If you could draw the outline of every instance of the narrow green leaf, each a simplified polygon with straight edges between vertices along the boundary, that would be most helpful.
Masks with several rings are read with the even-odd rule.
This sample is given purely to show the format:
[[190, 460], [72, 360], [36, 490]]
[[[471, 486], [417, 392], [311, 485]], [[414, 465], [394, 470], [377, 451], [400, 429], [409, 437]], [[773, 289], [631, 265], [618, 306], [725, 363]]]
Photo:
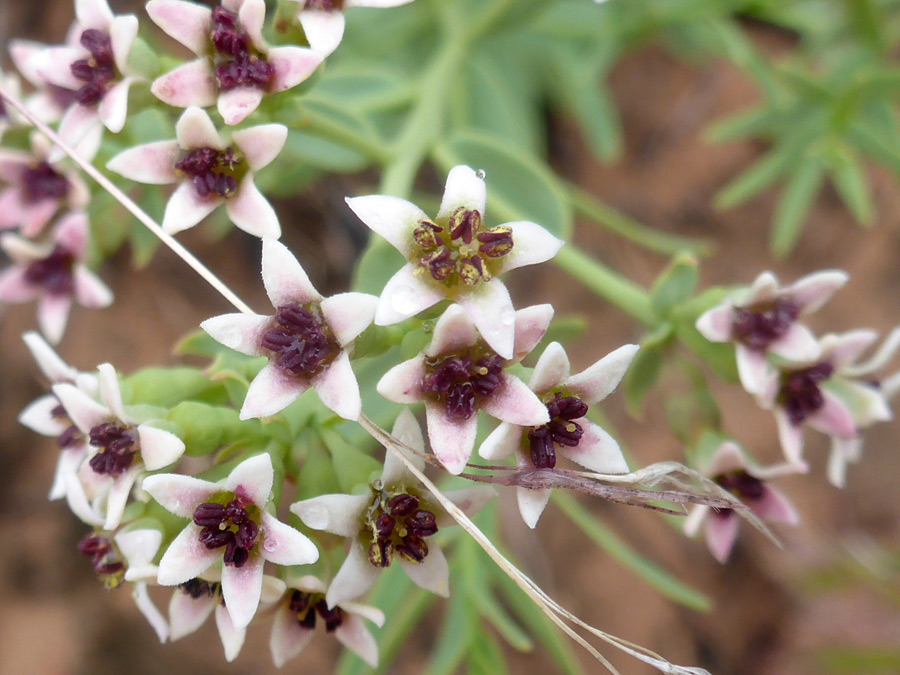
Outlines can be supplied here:
[[660, 317], [667, 317], [673, 309], [690, 298], [696, 286], [698, 279], [698, 261], [694, 256], [687, 254], [678, 255], [655, 281], [650, 291], [652, 307]]
[[794, 171], [783, 189], [776, 207], [770, 238], [770, 248], [775, 256], [784, 257], [793, 250], [800, 236], [804, 222], [823, 180], [825, 170], [817, 158], [810, 157], [805, 159]]
[[[519, 625], [508, 614], [490, 590], [476, 589], [469, 593], [470, 601], [476, 605], [481, 615], [494, 626], [506, 642], [516, 650], [526, 652], [532, 650], [534, 646], [532, 641]], [[487, 560], [486, 564], [490, 564]]]
[[657, 381], [663, 361], [662, 352], [658, 349], [649, 349], [642, 346], [630, 365], [623, 380], [623, 384], [626, 404], [631, 415], [640, 418], [643, 399]]
[[369, 483], [373, 475], [378, 473], [382, 468], [382, 464], [374, 458], [351, 445], [342, 437], [331, 429], [321, 428], [319, 433], [326, 446], [331, 453], [335, 472], [341, 492], [352, 493], [356, 486]]
[[432, 649], [427, 671], [431, 675], [452, 675], [463, 661], [478, 632], [479, 626], [476, 610], [465, 593], [455, 593], [451, 595], [441, 628], [439, 639]]
[[755, 162], [718, 192], [714, 198], [714, 206], [718, 209], [727, 209], [737, 205], [760, 193], [774, 183], [786, 169], [792, 157], [792, 153], [786, 152], [783, 147], [771, 151]]
[[501, 646], [493, 635], [487, 631], [478, 631], [475, 635], [467, 659], [468, 675], [503, 675], [509, 672]]
[[841, 199], [859, 223], [865, 225], [871, 225], [874, 217], [873, 206], [864, 170], [857, 158], [846, 149], [840, 149], [830, 157], [829, 174]]

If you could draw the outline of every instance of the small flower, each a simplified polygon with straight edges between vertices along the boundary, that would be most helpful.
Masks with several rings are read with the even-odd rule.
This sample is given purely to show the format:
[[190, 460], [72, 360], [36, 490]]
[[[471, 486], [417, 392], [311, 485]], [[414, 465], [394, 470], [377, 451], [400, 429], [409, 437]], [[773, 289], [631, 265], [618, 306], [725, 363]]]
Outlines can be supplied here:
[[73, 299], [85, 307], [101, 308], [112, 304], [112, 292], [82, 263], [87, 245], [88, 227], [87, 216], [83, 213], [72, 213], [63, 217], [54, 230], [52, 245], [40, 245], [12, 234], [4, 234], [0, 240], [0, 245], [16, 264], [0, 273], [0, 302], [20, 303], [38, 300], [37, 319], [43, 333], [51, 344], [58, 343], [64, 331]]
[[[624, 345], [579, 374], [570, 375], [570, 363], [560, 343], [552, 342], [538, 360], [528, 385], [545, 405], [550, 419], [549, 423], [530, 427], [503, 422], [485, 440], [478, 452], [486, 460], [499, 460], [515, 453], [517, 466], [538, 469], [554, 469], [559, 454], [597, 473], [625, 473], [629, 469], [616, 440], [600, 427], [586, 418], [589, 406], [606, 398], [620, 382], [638, 349], [637, 345]], [[550, 497], [551, 490], [519, 487], [517, 491], [519, 510], [527, 526], [534, 528]]]
[[[790, 465], [759, 469], [751, 467], [747, 462], [741, 449], [735, 443], [725, 442], [712, 455], [706, 474], [721, 487], [731, 493], [749, 508], [754, 515], [763, 520], [794, 525], [799, 522], [799, 516], [790, 501], [781, 492], [767, 484], [766, 478], [785, 473], [785, 469], [794, 469]], [[683, 526], [686, 535], [693, 537], [705, 521], [705, 534], [707, 546], [715, 558], [722, 563], [726, 561], [735, 543], [741, 517], [731, 509], [718, 509], [703, 505], [693, 507]]]
[[330, 55], [341, 42], [345, 27], [345, 21], [343, 11], [352, 7], [370, 7], [383, 8], [394, 7], [410, 3], [413, 0], [296, 0], [299, 4], [297, 18], [311, 47], [324, 56]]
[[375, 318], [376, 325], [390, 325], [406, 319], [445, 299], [453, 300], [463, 307], [489, 346], [506, 360], [513, 356], [514, 309], [506, 286], [496, 277], [509, 270], [546, 261], [555, 255], [563, 243], [540, 226], [529, 222], [512, 222], [489, 228], [484, 224], [486, 193], [483, 175], [466, 166], [457, 166], [449, 173], [439, 213], [433, 220], [414, 204], [394, 197], [378, 195], [346, 199], [348, 205], [365, 224], [395, 247], [409, 261], [388, 282], [381, 295]]
[[206, 107], [216, 104], [226, 124], [237, 125], [257, 108], [265, 94], [284, 91], [297, 85], [309, 77], [321, 63], [322, 57], [310, 49], [293, 46], [268, 47], [262, 38], [266, 7], [264, 0], [223, 0], [221, 6], [211, 9], [202, 5], [181, 0], [150, 0], [146, 8], [150, 17], [161, 29], [195, 53], [199, 58], [177, 68], [155, 80], [151, 88], [152, 93], [165, 102], [176, 107]]
[[195, 226], [223, 202], [229, 217], [236, 226], [254, 236], [279, 237], [281, 232], [276, 213], [254, 183], [254, 173], [271, 163], [283, 148], [287, 135], [287, 128], [279, 124], [261, 125], [233, 132], [230, 144], [220, 136], [208, 114], [199, 108], [188, 108], [176, 124], [176, 140], [155, 142], [128, 149], [108, 161], [107, 168], [135, 181], [152, 184], [180, 183], [167, 204], [162, 225], [167, 232], [176, 233]]
[[[89, 443], [89, 451], [80, 468], [78, 481], [69, 481], [67, 498], [80, 500], [79, 489], [93, 504], [93, 509], [87, 513], [75, 512], [87, 522], [102, 525], [105, 530], [112, 530], [119, 526], [131, 490], [136, 480], [147, 471], [155, 471], [174, 463], [183, 455], [185, 448], [184, 442], [172, 433], [138, 420], [125, 410], [116, 372], [109, 363], [98, 366], [100, 403], [73, 384], [65, 383], [54, 385], [53, 393], [61, 402], [66, 413]], [[105, 504], [105, 516], [101, 516], [102, 508]]]
[[247, 355], [268, 357], [269, 361], [252, 382], [240, 414], [241, 420], [272, 415], [287, 407], [311, 386], [326, 406], [345, 419], [356, 420], [362, 411], [359, 387], [350, 364], [349, 351], [355, 338], [371, 323], [377, 298], [361, 293], [345, 293], [324, 298], [317, 292], [297, 260], [284, 245], [266, 237], [263, 241], [262, 275], [267, 294], [276, 310], [275, 316], [229, 314], [209, 319], [200, 326], [222, 344]]
[[408, 404], [425, 401], [428, 435], [435, 455], [449, 472], [457, 475], [464, 469], [473, 449], [477, 428], [477, 410], [482, 410], [503, 422], [525, 426], [540, 426], [551, 422], [546, 406], [522, 381], [503, 370], [530, 352], [543, 336], [554, 313], [550, 305], [534, 306], [515, 312], [513, 325], [514, 331], [513, 359], [504, 359], [480, 339], [475, 327], [463, 308], [452, 304], [437, 321], [430, 345], [417, 356], [394, 367], [383, 376], [376, 388], [381, 395], [394, 402]]
[[781, 288], [772, 272], [765, 272], [758, 276], [751, 286], [701, 315], [696, 324], [697, 330], [711, 342], [735, 342], [737, 365], [742, 385], [751, 395], [760, 393], [770, 369], [766, 359], [768, 353], [789, 361], [805, 361], [817, 358], [819, 354], [819, 345], [815, 337], [798, 319], [819, 309], [847, 280], [847, 274], [837, 270], [827, 270], [805, 276], [789, 286]]
[[[371, 587], [382, 569], [388, 567], [396, 559], [412, 581], [424, 589], [446, 597], [449, 593], [447, 561], [438, 547], [429, 543], [429, 539], [441, 528], [454, 524], [452, 518], [431, 501], [416, 479], [392, 453], [388, 450], [381, 478], [372, 483], [365, 494], [330, 494], [294, 503], [290, 508], [306, 526], [352, 539], [348, 555], [324, 596], [329, 609], [362, 595]], [[445, 496], [467, 513], [476, 513], [496, 492], [486, 485], [446, 492]], [[416, 451], [424, 451], [424, 440], [419, 426], [409, 409], [404, 409], [395, 421], [392, 436]], [[425, 468], [420, 457], [410, 457], [411, 461], [419, 468]]]
[[256, 612], [261, 598], [264, 562], [268, 561], [280, 565], [298, 565], [314, 563], [319, 557], [314, 544], [300, 532], [281, 522], [265, 509], [271, 502], [274, 471], [269, 454], [259, 454], [239, 463], [220, 484], [178, 474], [157, 474], [144, 479], [143, 488], [168, 511], [191, 521], [168, 547], [159, 564], [158, 582], [162, 585], [175, 586], [204, 575], [215, 562], [222, 560], [222, 595], [235, 629], [242, 629], [249, 624]]
[[324, 630], [330, 634], [374, 668], [378, 661], [378, 648], [375, 640], [363, 622], [365, 618], [381, 628], [385, 619], [384, 614], [378, 608], [351, 602], [341, 602], [330, 609], [325, 599], [326, 591], [325, 584], [313, 575], [288, 580], [286, 592], [276, 611], [270, 641], [270, 649], [275, 666], [280, 668], [289, 660], [297, 656], [313, 637], [316, 626], [324, 626]]

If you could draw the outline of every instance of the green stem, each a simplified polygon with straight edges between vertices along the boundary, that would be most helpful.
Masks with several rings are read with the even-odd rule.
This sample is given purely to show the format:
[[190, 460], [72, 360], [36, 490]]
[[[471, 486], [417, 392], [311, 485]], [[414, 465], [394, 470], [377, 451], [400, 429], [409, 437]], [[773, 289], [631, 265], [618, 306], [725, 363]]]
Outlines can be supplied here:
[[381, 164], [385, 163], [391, 158], [391, 153], [384, 143], [381, 143], [377, 140], [354, 132], [346, 126], [335, 122], [326, 115], [317, 114], [311, 107], [302, 107], [297, 125], [300, 130], [309, 132], [336, 142], [363, 155], [374, 162]]
[[658, 319], [653, 311], [649, 295], [644, 289], [580, 250], [573, 244], [567, 242], [552, 261], [564, 271], [598, 295], [617, 307], [633, 318], [647, 326], [655, 326]]

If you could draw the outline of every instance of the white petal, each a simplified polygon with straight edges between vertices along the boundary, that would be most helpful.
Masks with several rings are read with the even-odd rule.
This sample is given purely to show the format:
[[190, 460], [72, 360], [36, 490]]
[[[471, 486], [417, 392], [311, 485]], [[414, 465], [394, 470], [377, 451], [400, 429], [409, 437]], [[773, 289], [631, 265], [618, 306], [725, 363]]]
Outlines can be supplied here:
[[45, 295], [38, 300], [38, 324], [49, 342], [56, 345], [61, 339], [67, 323], [72, 301], [71, 297], [67, 295]]
[[261, 516], [261, 522], [263, 537], [259, 553], [268, 561], [278, 565], [302, 565], [315, 563], [319, 556], [319, 552], [312, 541], [293, 527], [281, 522], [268, 513], [263, 512]]
[[119, 527], [130, 495], [135, 482], [144, 469], [143, 465], [137, 464], [125, 472], [115, 477], [110, 488], [106, 498], [106, 517], [104, 529], [112, 531]]
[[175, 166], [181, 154], [177, 141], [169, 140], [140, 145], [126, 150], [113, 157], [107, 164], [108, 169], [135, 181], [150, 184], [167, 184], [179, 181]]
[[[497, 492], [493, 487], [485, 485], [479, 485], [471, 487], [445, 491], [445, 496], [467, 515], [471, 516], [481, 510], [488, 501], [497, 496]], [[450, 514], [442, 510], [437, 515], [436, 521], [439, 528], [447, 527], [457, 524]]]
[[861, 453], [862, 441], [861, 437], [849, 438], [843, 438], [835, 436], [831, 440], [831, 447], [827, 467], [827, 474], [829, 482], [836, 487], [841, 488], [845, 487], [847, 463], [858, 461]]
[[166, 509], [174, 514], [183, 518], [191, 518], [197, 506], [212, 499], [216, 494], [222, 492], [223, 488], [217, 484], [189, 476], [178, 474], [160, 474], [146, 477], [142, 483], [142, 489], [149, 494]]
[[222, 589], [224, 601], [235, 627], [241, 629], [246, 627], [254, 617], [260, 602], [264, 560], [260, 555], [251, 554], [247, 560], [241, 567], [225, 564], [222, 569]]
[[756, 303], [768, 301], [774, 299], [778, 292], [779, 286], [778, 280], [773, 273], [767, 271], [760, 274], [754, 281], [746, 293], [746, 296], [742, 303], [742, 306], [748, 306]]
[[355, 538], [351, 543], [347, 557], [335, 576], [326, 594], [326, 602], [330, 608], [349, 600], [355, 599], [367, 592], [377, 578], [381, 570], [370, 563], [367, 553]]
[[234, 661], [237, 657], [244, 643], [246, 635], [246, 627], [237, 628], [236, 627], [229, 611], [226, 606], [220, 604], [215, 609], [214, 615], [217, 628], [224, 650], [225, 657], [228, 662]]
[[[151, 93], [164, 102], [172, 106], [184, 108], [191, 106], [208, 107], [216, 104], [218, 97], [218, 89], [213, 71], [208, 58], [202, 57], [196, 60], [186, 63], [159, 77], [152, 83]], [[190, 147], [204, 147], [181, 145], [186, 149]]]
[[264, 124], [237, 131], [232, 134], [232, 141], [244, 156], [251, 171], [257, 171], [271, 163], [282, 150], [286, 141], [288, 131], [287, 127], [281, 124]]
[[256, 48], [261, 50], [265, 47], [261, 33], [265, 19], [266, 7], [265, 0], [242, 0], [238, 9], [238, 19], [240, 28], [246, 32], [252, 43]]
[[425, 310], [444, 299], [444, 292], [435, 284], [430, 283], [424, 276], [424, 271], [415, 264], [408, 263], [395, 273], [387, 283], [381, 294], [377, 308], [374, 321], [376, 325], [392, 325], [411, 317]]
[[51, 382], [73, 382], [78, 374], [78, 371], [65, 363], [38, 333], [30, 330], [21, 336], [42, 372]]
[[378, 662], [378, 647], [375, 640], [360, 618], [350, 613], [344, 619], [340, 626], [336, 629], [334, 634], [338, 641], [356, 654], [371, 667], [376, 667]]
[[137, 583], [134, 587], [132, 594], [136, 606], [146, 619], [156, 633], [161, 643], [166, 643], [169, 633], [169, 625], [165, 618], [152, 601], [149, 596], [146, 583]]
[[124, 408], [117, 374], [113, 366], [107, 362], [98, 366], [100, 393], [101, 399], [113, 415], [120, 420], [125, 421], [129, 420]]
[[539, 343], [546, 333], [554, 314], [554, 307], [548, 303], [524, 308], [516, 312], [513, 360], [519, 361], [531, 352]]
[[535, 426], [547, 423], [550, 419], [546, 405], [520, 380], [503, 372], [501, 376], [502, 382], [492, 395], [482, 403], [481, 409], [490, 415], [502, 421], [523, 426]]
[[449, 568], [445, 557], [435, 542], [429, 542], [429, 551], [421, 563], [410, 562], [398, 556], [397, 560], [412, 581], [422, 588], [442, 597], [449, 597]]
[[565, 387], [585, 402], [591, 404], [604, 399], [617, 387], [639, 349], [638, 345], [624, 345], [604, 357], [582, 372], [571, 377], [564, 383]]
[[425, 352], [429, 356], [434, 357], [442, 354], [451, 353], [463, 350], [476, 344], [479, 337], [475, 327], [462, 306], [455, 304], [448, 307], [438, 320], [434, 328], [431, 342]]
[[793, 424], [784, 410], [780, 408], [776, 408], [774, 412], [778, 433], [779, 440], [785, 457], [789, 463], [799, 465], [804, 463], [802, 458], [803, 446], [803, 439], [801, 427]]
[[345, 25], [345, 21], [342, 13], [338, 11], [333, 12], [314, 10], [301, 10], [297, 17], [303, 29], [307, 40], [312, 48], [324, 56], [331, 54], [341, 42]]
[[[42, 80], [52, 85], [70, 90], [78, 90], [84, 83], [73, 76], [70, 66], [76, 61], [85, 57], [88, 53], [80, 45], [76, 47], [51, 47], [43, 49], [32, 58], [31, 65]], [[84, 107], [77, 104], [72, 104], [76, 107]]]
[[576, 447], [557, 446], [557, 452], [567, 458], [594, 472], [605, 474], [616, 474], [627, 473], [629, 469], [617, 441], [607, 432], [599, 426], [584, 418], [573, 420], [583, 428], [583, 435]]
[[856, 423], [851, 412], [846, 404], [829, 391], [822, 390], [824, 405], [809, 417], [805, 421], [813, 428], [829, 435], [834, 435], [851, 438], [857, 435]]
[[78, 22], [83, 28], [101, 30], [99, 31], [107, 32], [114, 18], [113, 14], [106, 0], [75, 0], [75, 13]]
[[281, 236], [281, 230], [277, 215], [269, 202], [255, 185], [252, 173], [248, 173], [242, 180], [234, 194], [225, 201], [226, 211], [230, 219], [237, 227], [251, 235], [259, 237], [270, 237], [277, 238]]
[[370, 325], [374, 319], [378, 298], [369, 294], [351, 292], [338, 294], [328, 297], [321, 302], [320, 308], [327, 323], [339, 345], [343, 347], [352, 341]]
[[104, 526], [105, 520], [89, 502], [83, 486], [76, 473], [71, 473], [66, 478], [66, 485], [65, 494], [67, 503], [73, 514], [86, 523], [95, 527], [100, 527]]
[[173, 641], [177, 640], [199, 629], [201, 625], [205, 622], [218, 604], [218, 598], [205, 596], [195, 599], [180, 589], [176, 589], [173, 593], [169, 605], [170, 636]]
[[405, 257], [409, 256], [414, 245], [413, 233], [421, 221], [430, 221], [429, 217], [417, 206], [403, 199], [381, 195], [346, 198], [348, 206], [366, 226], [385, 239]]
[[464, 307], [484, 340], [501, 358], [508, 359], [513, 358], [515, 322], [516, 315], [507, 287], [496, 278], [486, 283], [480, 283], [471, 291], [457, 297], [457, 302]]
[[524, 522], [529, 528], [534, 529], [550, 498], [552, 490], [550, 488], [532, 489], [521, 487], [516, 487], [517, 502], [519, 510]]
[[270, 48], [266, 55], [268, 62], [274, 67], [274, 74], [269, 86], [269, 91], [275, 93], [290, 89], [304, 81], [322, 64], [322, 54], [302, 47], [286, 46]]
[[805, 276], [782, 291], [782, 295], [799, 306], [801, 315], [814, 312], [828, 301], [834, 293], [846, 283], [849, 277], [845, 272], [838, 270], [825, 270]]
[[94, 427], [109, 420], [111, 416], [110, 411], [73, 385], [66, 383], [62, 383], [53, 386], [53, 392], [65, 409], [70, 418], [82, 432], [87, 433]]
[[290, 611], [286, 602], [276, 612], [270, 637], [270, 649], [274, 664], [278, 668], [282, 667], [285, 663], [298, 655], [313, 637], [314, 632], [302, 626], [297, 619], [296, 615]]
[[[421, 427], [409, 408], [404, 408], [397, 417], [391, 431], [392, 437], [408, 448], [420, 453], [424, 453], [425, 445]], [[405, 483], [413, 479], [410, 472], [395, 452], [388, 449], [386, 452], [384, 466], [381, 478], [382, 483], [386, 486]], [[423, 471], [425, 467], [425, 462], [423, 458], [401, 447], [397, 449], [418, 470]]]
[[736, 363], [741, 384], [748, 393], [756, 395], [761, 393], [765, 387], [771, 370], [764, 353], [748, 347], [742, 344], [736, 344], [735, 349]]
[[361, 413], [361, 398], [357, 381], [351, 365], [348, 353], [342, 350], [332, 363], [322, 372], [314, 377], [311, 383], [323, 404], [342, 418], [353, 421], [358, 420]]
[[275, 308], [289, 304], [304, 304], [310, 302], [322, 302], [322, 296], [317, 292], [300, 264], [285, 245], [274, 239], [267, 238], [262, 241], [262, 276], [267, 295]]
[[200, 197], [194, 185], [188, 181], [182, 181], [168, 201], [165, 211], [162, 225], [165, 231], [170, 234], [177, 233], [195, 226], [213, 211], [224, 199], [212, 194], [205, 197]]
[[208, 319], [200, 324], [201, 328], [211, 336], [216, 341], [238, 352], [252, 356], [259, 356], [265, 353], [261, 345], [261, 341], [264, 334], [272, 325], [273, 321], [271, 316], [251, 315], [234, 313], [219, 316]]
[[710, 458], [708, 466], [705, 471], [706, 475], [713, 476], [743, 470], [747, 470], [748, 466], [744, 455], [739, 446], [732, 442], [724, 442], [716, 450]]
[[425, 375], [425, 358], [422, 354], [409, 360], [405, 361], [390, 369], [379, 381], [376, 386], [376, 390], [381, 396], [397, 403], [408, 404], [419, 402], [423, 396], [421, 388]]
[[696, 329], [708, 340], [714, 342], [726, 342], [731, 340], [733, 335], [733, 328], [735, 312], [731, 303], [725, 303], [714, 307], [703, 313], [698, 319], [695, 325]]
[[570, 369], [570, 364], [565, 351], [561, 344], [557, 342], [552, 342], [547, 347], [538, 360], [532, 373], [528, 386], [535, 392], [542, 393], [558, 386], [569, 377]]
[[113, 303], [113, 295], [109, 287], [83, 265], [76, 265], [74, 269], [75, 298], [80, 305], [89, 308], [105, 308]]
[[434, 454], [445, 468], [452, 474], [459, 474], [464, 470], [474, 446], [477, 429], [477, 415], [473, 415], [467, 420], [458, 420], [449, 416], [443, 403], [427, 400], [426, 405], [427, 429], [429, 438]]
[[367, 495], [329, 494], [297, 502], [291, 505], [290, 510], [308, 527], [318, 530], [323, 530], [344, 537], [355, 537], [361, 529], [361, 519], [372, 498]]
[[176, 124], [176, 136], [178, 144], [183, 150], [211, 147], [218, 150], [223, 150], [225, 146], [208, 114], [199, 107], [189, 107], [181, 116]]
[[265, 93], [261, 88], [240, 86], [233, 89], [218, 92], [217, 108], [225, 123], [230, 126], [237, 125], [257, 109]]
[[[86, 107], [76, 103], [71, 105], [63, 116], [57, 132], [61, 139], [70, 146], [77, 146], [102, 123], [96, 107]], [[63, 156], [62, 150], [56, 148], [49, 158], [52, 162]]]
[[724, 563], [729, 556], [736, 539], [739, 523], [739, 517], [732, 510], [721, 514], [713, 512], [707, 517], [705, 525], [705, 536], [707, 545], [710, 551], [719, 562]]
[[455, 167], [449, 172], [445, 187], [440, 209], [437, 215], [438, 219], [446, 218], [459, 208], [477, 211], [483, 216], [485, 212], [486, 194], [485, 181], [472, 169], [464, 164]]
[[138, 33], [138, 18], [133, 15], [116, 16], [109, 27], [109, 33], [114, 61], [120, 73], [129, 73], [128, 57]]
[[696, 505], [692, 507], [690, 512], [683, 522], [682, 528], [685, 534], [689, 537], [694, 537], [697, 533], [708, 514], [710, 507], [706, 505]]
[[69, 425], [66, 421], [53, 416], [52, 411], [59, 405], [59, 401], [53, 396], [48, 395], [40, 398], [28, 405], [18, 416], [18, 422], [39, 434], [52, 437], [57, 437], [67, 429]]
[[873, 330], [857, 329], [838, 334], [830, 334], [823, 337], [822, 342], [823, 352], [836, 371], [841, 372], [846, 368], [860, 359], [863, 353], [877, 341], [878, 334]]
[[208, 7], [192, 2], [187, 2], [180, 0], [150, 0], [146, 6], [146, 10], [151, 19], [155, 23], [167, 34], [200, 56], [210, 50], [210, 39], [212, 30], [211, 11]]
[[262, 369], [251, 383], [240, 414], [242, 420], [271, 416], [279, 412], [295, 401], [311, 385], [308, 381], [289, 375], [274, 363], [270, 361]]
[[544, 228], [532, 222], [523, 221], [506, 223], [504, 225], [512, 228], [513, 248], [509, 253], [501, 258], [498, 273], [502, 274], [513, 269], [544, 262], [554, 257], [565, 242], [553, 235]]
[[179, 460], [185, 451], [185, 444], [179, 437], [172, 433], [146, 424], [142, 424], [137, 427], [141, 456], [146, 467], [150, 471], [154, 471], [170, 465]]
[[258, 507], [263, 508], [271, 498], [271, 493], [274, 480], [274, 471], [270, 454], [261, 453], [243, 461], [234, 468], [226, 479], [224, 485], [225, 489], [250, 500]]
[[768, 351], [786, 360], [798, 362], [807, 362], [817, 359], [821, 351], [820, 345], [814, 334], [801, 324], [793, 323], [785, 335], [770, 344]]
[[479, 455], [486, 460], [495, 461], [502, 460], [514, 453], [520, 446], [524, 429], [520, 426], [504, 422], [491, 432], [478, 449]]
[[127, 102], [129, 89], [135, 79], [127, 77], [115, 85], [105, 93], [99, 105], [98, 112], [103, 125], [113, 133], [119, 133], [124, 126], [127, 115]]

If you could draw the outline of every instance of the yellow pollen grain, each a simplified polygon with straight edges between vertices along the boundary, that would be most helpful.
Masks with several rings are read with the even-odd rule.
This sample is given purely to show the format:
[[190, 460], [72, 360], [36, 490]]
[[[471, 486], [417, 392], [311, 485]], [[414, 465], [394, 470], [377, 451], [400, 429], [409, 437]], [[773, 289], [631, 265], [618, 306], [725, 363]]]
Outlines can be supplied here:
[[570, 422], [566, 425], [566, 430], [570, 433], [575, 431], [576, 427], [574, 423]]
[[487, 375], [489, 371], [487, 367], [481, 366], [483, 367], [478, 368], [477, 371], [480, 375]]

